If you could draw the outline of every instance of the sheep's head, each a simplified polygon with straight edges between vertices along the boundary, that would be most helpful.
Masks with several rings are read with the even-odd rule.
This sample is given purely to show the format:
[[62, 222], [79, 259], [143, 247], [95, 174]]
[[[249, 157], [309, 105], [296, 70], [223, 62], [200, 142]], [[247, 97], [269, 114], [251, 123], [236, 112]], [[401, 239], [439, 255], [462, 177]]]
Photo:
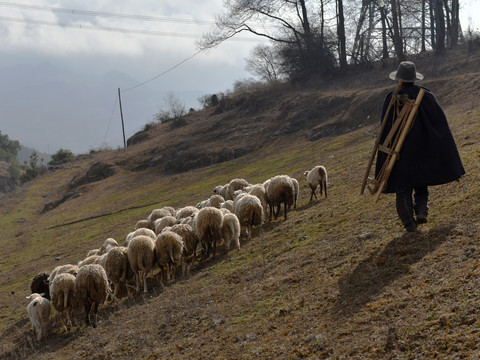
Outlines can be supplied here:
[[305, 178], [308, 176], [309, 172], [310, 171], [305, 171], [304, 174]]
[[221, 191], [223, 188], [223, 186], [217, 186], [213, 191], [214, 194], [216, 194], [220, 195]]

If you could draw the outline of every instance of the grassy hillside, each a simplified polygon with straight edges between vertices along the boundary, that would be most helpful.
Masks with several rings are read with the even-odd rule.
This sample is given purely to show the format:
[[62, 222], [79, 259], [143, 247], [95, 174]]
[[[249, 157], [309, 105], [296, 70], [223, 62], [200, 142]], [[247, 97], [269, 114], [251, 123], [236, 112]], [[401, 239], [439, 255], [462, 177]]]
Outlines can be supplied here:
[[[480, 330], [478, 281], [480, 274], [480, 212], [479, 201], [480, 109], [478, 105], [480, 69], [476, 55], [462, 53], [440, 60], [428, 56], [417, 61], [419, 70], [429, 79], [422, 83], [436, 94], [449, 119], [467, 174], [458, 182], [431, 188], [429, 221], [415, 234], [406, 234], [396, 216], [393, 196], [384, 195], [376, 205], [370, 195], [359, 196], [361, 182], [378, 127], [379, 112], [384, 95], [395, 86], [386, 79], [391, 67], [356, 73], [334, 83], [299, 89], [272, 89], [246, 95], [218, 111], [208, 109], [187, 115], [184, 126], [176, 128], [167, 123], [148, 130], [148, 139], [127, 149], [83, 155], [55, 172], [45, 174], [16, 192], [0, 197], [0, 270], [0, 358], [88, 359], [171, 358], [194, 359], [361, 359], [433, 359], [476, 358], [480, 352], [477, 336]], [[33, 340], [26, 310], [30, 281], [37, 272], [83, 259], [89, 249], [98, 248], [108, 236], [122, 242], [137, 220], [146, 218], [152, 209], [166, 205], [177, 207], [194, 204], [209, 197], [214, 187], [239, 176], [253, 183], [261, 182], [277, 174], [287, 174], [299, 179], [301, 189], [297, 210], [291, 210], [287, 221], [280, 217], [255, 229], [251, 242], [241, 238], [242, 247], [195, 266], [189, 279], [172, 283], [162, 293], [157, 272], [149, 279], [150, 293], [100, 307], [98, 328], [85, 327], [80, 314], [71, 332], [66, 332], [57, 324], [40, 344]], [[329, 174], [329, 196], [312, 202], [302, 174], [318, 164], [325, 165]], [[96, 163], [108, 164], [113, 176], [79, 185], [78, 180]], [[46, 210], [45, 205], [62, 199], [66, 201]]]

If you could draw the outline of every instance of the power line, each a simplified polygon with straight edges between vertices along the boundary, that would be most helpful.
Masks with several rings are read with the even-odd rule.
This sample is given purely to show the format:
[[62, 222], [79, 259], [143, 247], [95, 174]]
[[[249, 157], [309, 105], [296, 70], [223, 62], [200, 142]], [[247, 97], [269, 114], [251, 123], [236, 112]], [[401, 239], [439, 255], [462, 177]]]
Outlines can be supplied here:
[[25, 4], [20, 4], [0, 1], [0, 6], [18, 8], [39, 11], [44, 11], [76, 15], [105, 17], [135, 20], [159, 22], [168, 22], [188, 24], [207, 25], [214, 25], [216, 21], [210, 20], [186, 19], [151, 16], [145, 15], [123, 14], [117, 13], [82, 10], [71, 9]]
[[122, 92], [126, 92], [134, 89], [144, 85], [152, 81], [157, 79], [162, 76], [173, 70], [187, 61], [191, 59], [200, 53], [208, 49], [203, 49], [198, 51], [192, 55], [178, 63], [177, 64], [158, 75], [144, 82], [129, 88], [122, 90]]
[[[69, 28], [84, 29], [102, 31], [116, 32], [137, 34], [146, 35], [151, 35], [171, 37], [198, 38], [202, 36], [198, 34], [179, 33], [148, 30], [143, 30], [124, 28], [109, 27], [92, 25], [84, 24], [76, 24], [78, 25], [70, 24], [53, 22], [29, 19], [7, 17], [3, 16], [0, 16], [0, 20], [5, 21], [24, 23], [30, 24]], [[243, 40], [251, 41], [248, 39], [244, 38]]]

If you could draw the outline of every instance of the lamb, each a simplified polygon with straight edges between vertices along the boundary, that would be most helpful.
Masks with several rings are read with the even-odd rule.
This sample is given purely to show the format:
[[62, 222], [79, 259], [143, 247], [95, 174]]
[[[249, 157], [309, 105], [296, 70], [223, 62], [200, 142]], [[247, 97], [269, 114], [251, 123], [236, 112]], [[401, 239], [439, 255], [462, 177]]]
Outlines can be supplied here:
[[160, 282], [163, 289], [164, 287], [163, 280], [175, 280], [175, 270], [178, 265], [182, 265], [184, 246], [184, 244], [181, 236], [171, 231], [165, 231], [158, 235], [157, 239], [155, 241], [155, 254], [158, 266], [161, 270], [161, 278]]
[[190, 268], [191, 263], [196, 257], [196, 249], [199, 241], [197, 236], [193, 230], [192, 226], [188, 224], [177, 224], [172, 226], [170, 231], [171, 231], [181, 236], [184, 244], [183, 253], [184, 260], [182, 270], [182, 275], [185, 279], [186, 269], [188, 275]]
[[175, 216], [177, 220], [182, 220], [180, 219], [186, 218], [194, 214], [198, 213], [199, 209], [193, 206], [187, 206], [180, 209], [176, 212]]
[[245, 193], [237, 197], [238, 201], [235, 201], [235, 213], [241, 226], [247, 226], [247, 234], [249, 241], [251, 238], [251, 232], [253, 226], [261, 225], [263, 221], [264, 214], [262, 205], [260, 201], [256, 196]]
[[85, 312], [85, 320], [87, 325], [91, 325], [95, 328], [97, 324], [97, 318], [98, 306], [104, 303], [110, 290], [110, 289], [106, 273], [103, 267], [97, 264], [91, 264], [81, 267], [75, 279], [74, 286], [75, 296], [79, 304], [84, 306]]
[[317, 188], [320, 187], [320, 196], [324, 195], [323, 194], [323, 189], [325, 192], [325, 198], [327, 198], [327, 185], [328, 179], [327, 172], [324, 166], [315, 166], [312, 170], [304, 172], [305, 179], [311, 190], [310, 203], [314, 195], [316, 199], [318, 199], [315, 193]]
[[[120, 246], [113, 249], [106, 255], [105, 266], [105, 271], [107, 275], [108, 280], [112, 283], [114, 287], [114, 291], [112, 296], [112, 300], [116, 302], [121, 283], [126, 283], [126, 281], [130, 275], [133, 275], [128, 261], [127, 248], [122, 246]], [[129, 289], [127, 285], [127, 290], [129, 294]]]
[[33, 293], [25, 298], [31, 301], [27, 307], [27, 312], [32, 325], [34, 335], [37, 339], [39, 342], [46, 333], [46, 329], [50, 317], [50, 313], [51, 309], [49, 300], [40, 294], [36, 293]]
[[241, 228], [238, 218], [235, 214], [229, 212], [224, 215], [223, 219], [222, 232], [222, 236], [225, 242], [225, 250], [228, 252], [230, 248], [230, 243], [234, 240], [238, 250], [240, 250], [240, 244], [239, 240]]
[[[284, 215], [285, 221], [287, 218], [287, 207], [293, 205], [295, 189], [290, 177], [286, 175], [278, 175], [270, 179], [270, 180], [266, 188], [266, 196], [270, 211], [270, 222], [272, 219], [272, 212], [274, 216], [276, 220], [279, 214], [282, 202], [284, 205]], [[277, 211], [275, 213], [275, 207], [277, 207]]]
[[[74, 292], [74, 285], [76, 277], [69, 273], [62, 273], [56, 275], [53, 281], [50, 286], [50, 291], [52, 302], [53, 307], [60, 313], [61, 317], [61, 322], [67, 331], [71, 326], [71, 315], [72, 311], [76, 306], [76, 300]], [[65, 325], [65, 314], [67, 317], [67, 322]]]
[[136, 291], [140, 292], [140, 282], [143, 282], [144, 288], [144, 293], [147, 293], [147, 283], [146, 279], [148, 274], [153, 268], [155, 260], [155, 249], [154, 240], [148, 236], [140, 235], [133, 238], [128, 245], [127, 252], [128, 260], [132, 270], [135, 275], [136, 285]]
[[198, 237], [201, 244], [205, 251], [204, 254], [205, 258], [209, 258], [208, 257], [213, 246], [213, 257], [215, 257], [216, 249], [216, 244], [221, 241], [222, 237], [221, 228], [222, 230], [223, 217], [222, 213], [219, 209], [212, 207], [207, 207], [200, 210], [195, 218], [194, 225], [194, 230]]
[[139, 235], [143, 235], [152, 238], [152, 240], [155, 240], [156, 236], [155, 232], [153, 230], [145, 228], [140, 228], [128, 234], [124, 243], [124, 246], [127, 247], [130, 241], [130, 240]]
[[54, 268], [50, 274], [49, 278], [48, 279], [48, 283], [51, 285], [56, 275], [63, 273], [69, 273], [75, 276], [77, 275], [79, 268], [77, 265], [67, 264], [63, 265], [61, 265]]
[[50, 274], [49, 272], [39, 272], [33, 279], [30, 286], [31, 292], [31, 294], [42, 294], [43, 297], [49, 300], [50, 300], [49, 286], [48, 282], [48, 278]]
[[172, 226], [177, 223], [177, 218], [173, 216], [169, 215], [158, 219], [154, 222], [155, 230], [155, 234], [158, 236], [162, 230], [163, 229], [168, 226]]

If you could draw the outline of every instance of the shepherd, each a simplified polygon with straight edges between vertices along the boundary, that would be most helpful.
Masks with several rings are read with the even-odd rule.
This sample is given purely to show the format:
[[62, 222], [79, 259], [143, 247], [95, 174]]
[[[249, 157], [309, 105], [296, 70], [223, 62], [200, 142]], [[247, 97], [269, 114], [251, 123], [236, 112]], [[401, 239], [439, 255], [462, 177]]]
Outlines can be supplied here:
[[[421, 102], [415, 119], [399, 153], [398, 159], [392, 169], [383, 192], [396, 194], [396, 207], [397, 213], [403, 225], [408, 232], [416, 232], [418, 224], [427, 223], [429, 186], [445, 184], [459, 179], [465, 172], [459, 153], [444, 112], [433, 94], [427, 89], [414, 84], [415, 82], [423, 80], [424, 76], [416, 70], [415, 64], [410, 61], [402, 61], [396, 70], [390, 73], [389, 78], [397, 82], [401, 80], [403, 84], [398, 92], [398, 101], [394, 104], [395, 109], [387, 116], [384, 130], [381, 135], [381, 143], [390, 131], [396, 115], [401, 111], [402, 103], [401, 99], [415, 99], [420, 91], [424, 89], [425, 93]], [[386, 160], [387, 155], [383, 152], [378, 151], [375, 172], [377, 176]], [[394, 92], [390, 92], [384, 101], [381, 120], [383, 119]]]

